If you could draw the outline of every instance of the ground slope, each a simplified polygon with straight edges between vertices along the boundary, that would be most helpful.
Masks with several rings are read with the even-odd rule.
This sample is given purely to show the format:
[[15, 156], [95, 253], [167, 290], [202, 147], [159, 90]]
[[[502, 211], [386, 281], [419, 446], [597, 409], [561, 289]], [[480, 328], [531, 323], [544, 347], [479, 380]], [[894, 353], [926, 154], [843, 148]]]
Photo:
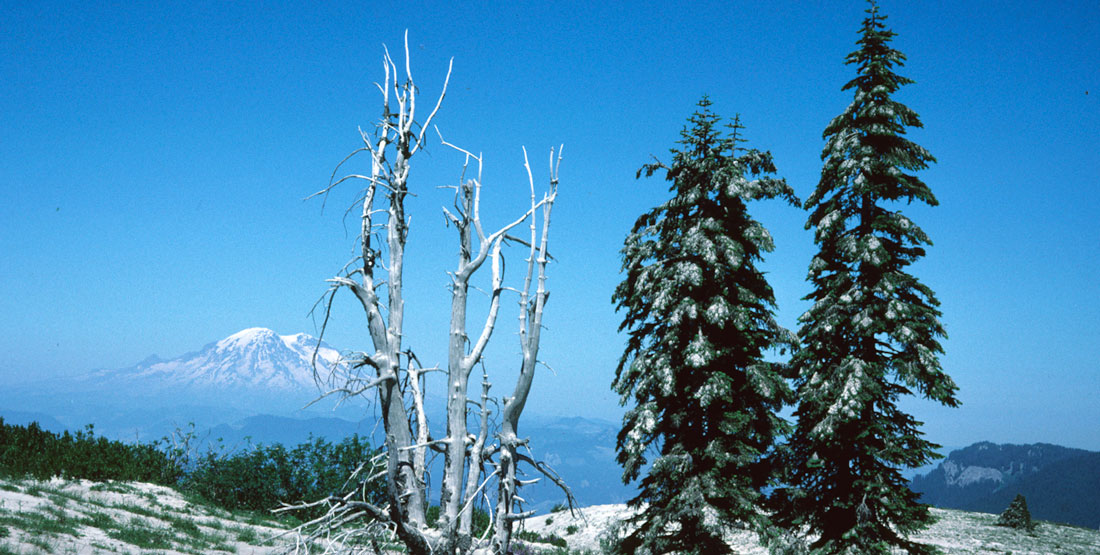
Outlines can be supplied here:
[[[171, 488], [139, 483], [100, 483], [55, 479], [43, 482], [31, 480], [0, 480], [0, 554], [77, 553], [188, 553], [192, 554], [219, 553], [262, 554], [283, 552], [290, 546], [289, 539], [266, 541], [284, 532], [280, 525], [261, 516], [238, 515], [187, 500]], [[946, 554], [1100, 554], [1100, 531], [1041, 522], [1033, 534], [995, 526], [996, 515], [953, 510], [931, 509], [939, 521], [914, 539], [940, 547]], [[625, 505], [598, 505], [581, 509], [572, 516], [567, 510], [531, 517], [522, 522], [523, 530], [547, 537], [555, 535], [566, 540], [571, 553], [600, 553], [600, 539], [617, 522], [630, 514]], [[750, 532], [736, 532], [728, 538], [732, 548], [741, 554], [764, 554], [768, 552]]]
[[176, 491], [161, 486], [139, 483], [69, 481], [56, 478], [45, 482], [30, 480], [0, 480], [0, 554], [131, 553], [218, 553], [263, 554], [285, 551], [286, 540], [266, 541], [284, 531], [278, 524], [262, 517], [235, 515], [219, 509], [187, 501]]
[[[948, 554], [1000, 554], [1011, 553], [1015, 555], [1084, 554], [1100, 554], [1100, 531], [1041, 522], [1033, 534], [996, 526], [997, 515], [932, 508], [932, 513], [939, 519], [936, 524], [913, 538], [920, 542], [935, 545]], [[571, 551], [599, 553], [600, 539], [613, 524], [631, 513], [624, 505], [600, 505], [584, 508], [572, 516], [568, 510], [531, 517], [522, 522], [524, 529], [545, 536], [555, 535], [565, 539]], [[727, 539], [734, 551], [743, 554], [767, 554], [754, 534], [743, 531], [732, 534]]]

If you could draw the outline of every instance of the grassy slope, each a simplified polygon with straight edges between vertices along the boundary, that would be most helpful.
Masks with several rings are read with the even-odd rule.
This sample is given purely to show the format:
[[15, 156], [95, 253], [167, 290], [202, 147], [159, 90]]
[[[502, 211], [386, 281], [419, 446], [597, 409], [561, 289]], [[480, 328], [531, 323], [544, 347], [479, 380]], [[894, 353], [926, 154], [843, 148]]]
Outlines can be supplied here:
[[195, 553], [268, 553], [279, 550], [267, 540], [283, 531], [277, 522], [260, 516], [236, 514], [184, 499], [178, 492], [164, 487], [139, 483], [100, 483], [54, 479], [44, 482], [29, 480], [0, 480], [0, 553]]

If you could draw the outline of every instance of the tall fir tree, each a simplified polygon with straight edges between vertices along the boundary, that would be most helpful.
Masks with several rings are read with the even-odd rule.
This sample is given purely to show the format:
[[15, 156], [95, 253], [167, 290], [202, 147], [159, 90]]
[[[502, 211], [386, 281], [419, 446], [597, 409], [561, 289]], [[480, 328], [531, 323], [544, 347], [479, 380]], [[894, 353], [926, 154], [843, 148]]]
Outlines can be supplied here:
[[898, 201], [938, 204], [929, 187], [913, 174], [935, 160], [929, 152], [903, 137], [908, 127], [922, 127], [917, 114], [890, 96], [912, 81], [893, 72], [906, 58], [888, 45], [896, 34], [884, 27], [885, 18], [872, 1], [860, 32], [859, 47], [845, 61], [858, 67], [857, 76], [842, 88], [854, 91], [854, 101], [826, 127], [821, 180], [805, 204], [811, 212], [806, 229], [815, 228], [815, 242], [821, 248], [809, 267], [813, 305], [800, 319], [801, 348], [791, 359], [798, 402], [795, 431], [787, 440], [786, 487], [776, 490], [776, 523], [788, 527], [806, 526], [820, 538], [812, 545], [829, 553], [887, 553], [892, 545], [913, 553], [932, 552], [930, 547], [910, 541], [907, 537], [934, 521], [927, 508], [909, 488], [899, 469], [926, 464], [935, 458], [936, 445], [922, 438], [920, 423], [897, 407], [900, 396], [918, 394], [949, 406], [957, 406], [956, 385], [939, 365], [940, 338], [945, 337], [934, 292], [905, 270], [924, 254], [931, 241], [907, 216], [889, 208]]
[[723, 536], [732, 524], [741, 522], [762, 530], [767, 519], [757, 508], [761, 490], [774, 475], [765, 456], [786, 424], [776, 415], [791, 394], [778, 365], [764, 360], [765, 352], [793, 343], [794, 337], [773, 320], [774, 294], [756, 264], [774, 246], [769, 232], [748, 214], [746, 201], [778, 197], [799, 205], [786, 181], [768, 176], [776, 171], [770, 153], [743, 149], [739, 117], [724, 131], [705, 96], [681, 133], [680, 149], [672, 149], [671, 167], [657, 161], [639, 170], [638, 177], [664, 171], [674, 197], [639, 217], [624, 244], [622, 270], [626, 275], [612, 299], [625, 314], [620, 330], [628, 330], [628, 345], [618, 365], [613, 387], [625, 405], [632, 398], [635, 405], [626, 415], [617, 442], [618, 460], [624, 467], [624, 482], [637, 479], [650, 451], [660, 450], [630, 506], [645, 507], [633, 520], [634, 531], [619, 541], [618, 550], [624, 553], [728, 553]]

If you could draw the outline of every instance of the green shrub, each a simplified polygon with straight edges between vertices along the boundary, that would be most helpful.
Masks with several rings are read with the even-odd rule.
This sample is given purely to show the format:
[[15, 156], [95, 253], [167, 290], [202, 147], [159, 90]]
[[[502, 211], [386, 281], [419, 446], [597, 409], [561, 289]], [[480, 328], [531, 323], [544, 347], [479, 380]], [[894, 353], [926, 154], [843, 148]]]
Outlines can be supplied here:
[[[227, 455], [210, 451], [194, 463], [194, 469], [183, 478], [181, 486], [184, 491], [195, 494], [213, 504], [231, 510], [265, 511], [279, 506], [281, 502], [291, 503], [317, 500], [332, 495], [341, 495], [353, 489], [361, 489], [358, 481], [349, 483], [348, 478], [363, 463], [376, 455], [377, 451], [356, 434], [336, 444], [317, 438], [289, 450], [280, 444], [268, 446], [259, 445], [242, 452]], [[366, 485], [365, 493], [367, 502], [383, 504], [383, 486], [377, 483]], [[309, 519], [325, 512], [322, 506], [303, 512]]]
[[[484, 534], [487, 529], [491, 537], [493, 530], [489, 530], [491, 526], [491, 520], [489, 514], [484, 510], [478, 507], [474, 507], [471, 527], [473, 536], [479, 537]], [[427, 524], [432, 527], [437, 527], [438, 521], [440, 514], [440, 506], [433, 505], [428, 507], [426, 514]]]
[[[168, 447], [168, 439], [147, 444], [130, 444], [95, 436], [92, 425], [74, 435], [67, 432], [57, 434], [44, 430], [35, 423], [24, 426], [7, 425], [0, 417], [0, 478], [30, 478], [46, 480], [55, 476], [101, 482], [92, 489], [112, 491], [131, 491], [130, 486], [108, 483], [112, 481], [140, 481], [174, 487], [216, 506], [233, 511], [267, 511], [284, 503], [319, 500], [331, 495], [342, 495], [354, 489], [363, 492], [366, 501], [381, 505], [385, 503], [382, 483], [364, 484], [348, 479], [361, 465], [379, 453], [356, 434], [336, 444], [317, 438], [288, 449], [280, 444], [255, 446], [232, 454], [209, 447], [204, 455], [196, 455], [192, 448], [194, 429], [177, 434], [176, 447]], [[294, 516], [308, 520], [321, 515], [325, 509], [317, 507]], [[488, 514], [475, 512], [475, 525], [482, 529], [488, 526]], [[40, 486], [32, 485], [25, 488], [28, 495], [39, 495], [46, 491]]]
[[58, 434], [41, 429], [37, 423], [22, 426], [8, 425], [0, 417], [0, 477], [15, 478], [32, 477], [41, 481], [55, 476], [96, 481], [114, 480], [150, 482], [165, 485], [175, 485], [183, 471], [159, 448], [159, 444], [129, 444], [95, 436], [92, 425], [72, 435], [68, 431]]
[[534, 543], [541, 543], [553, 545], [557, 547], [567, 547], [567, 541], [563, 538], [554, 534], [543, 535], [533, 531], [521, 530], [513, 534], [514, 538], [524, 541]]

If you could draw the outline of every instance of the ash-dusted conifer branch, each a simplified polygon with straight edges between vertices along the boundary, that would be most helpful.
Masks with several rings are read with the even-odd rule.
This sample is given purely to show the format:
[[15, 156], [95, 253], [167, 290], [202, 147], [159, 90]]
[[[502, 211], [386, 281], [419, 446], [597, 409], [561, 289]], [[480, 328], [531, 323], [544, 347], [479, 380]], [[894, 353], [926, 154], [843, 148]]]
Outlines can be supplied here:
[[656, 160], [642, 166], [637, 177], [663, 173], [673, 197], [638, 217], [622, 248], [624, 278], [612, 297], [624, 315], [620, 329], [628, 332], [627, 346], [620, 360], [613, 385], [624, 404], [633, 400], [617, 439], [618, 460], [624, 467], [623, 481], [635, 481], [653, 458], [632, 505], [639, 510], [629, 521], [631, 532], [615, 540], [616, 553], [665, 552], [726, 553], [729, 549], [724, 538], [728, 526], [739, 523], [761, 532], [767, 527], [766, 515], [757, 508], [773, 475], [769, 454], [786, 428], [778, 413], [789, 393], [780, 365], [766, 360], [766, 351], [789, 345], [791, 337], [773, 318], [775, 298], [758, 263], [773, 247], [769, 234], [747, 211], [749, 200], [781, 198], [797, 206], [798, 201], [784, 180], [767, 176], [777, 172], [768, 153], [742, 148], [739, 117], [724, 133], [705, 96], [683, 130], [670, 164]]
[[812, 307], [800, 318], [802, 346], [791, 362], [798, 397], [797, 424], [784, 449], [788, 472], [774, 496], [778, 524], [804, 526], [818, 538], [811, 547], [824, 551], [884, 552], [899, 549], [913, 554], [935, 551], [908, 538], [934, 519], [908, 487], [900, 469], [921, 466], [936, 457], [935, 445], [923, 438], [919, 423], [898, 406], [900, 396], [917, 393], [948, 406], [957, 406], [956, 385], [943, 370], [937, 356], [943, 352], [939, 339], [945, 336], [935, 295], [905, 268], [923, 255], [929, 238], [906, 217], [883, 206], [901, 200], [938, 204], [930, 189], [914, 173], [935, 160], [927, 151], [904, 137], [906, 127], [921, 125], [916, 113], [890, 98], [908, 79], [893, 72], [905, 57], [889, 46], [894, 34], [872, 1], [860, 32], [859, 49], [847, 56], [847, 63], [858, 65], [857, 76], [842, 87], [855, 93], [853, 102], [826, 127], [821, 180], [805, 205], [811, 212], [805, 227], [814, 229], [819, 251], [809, 266]]

